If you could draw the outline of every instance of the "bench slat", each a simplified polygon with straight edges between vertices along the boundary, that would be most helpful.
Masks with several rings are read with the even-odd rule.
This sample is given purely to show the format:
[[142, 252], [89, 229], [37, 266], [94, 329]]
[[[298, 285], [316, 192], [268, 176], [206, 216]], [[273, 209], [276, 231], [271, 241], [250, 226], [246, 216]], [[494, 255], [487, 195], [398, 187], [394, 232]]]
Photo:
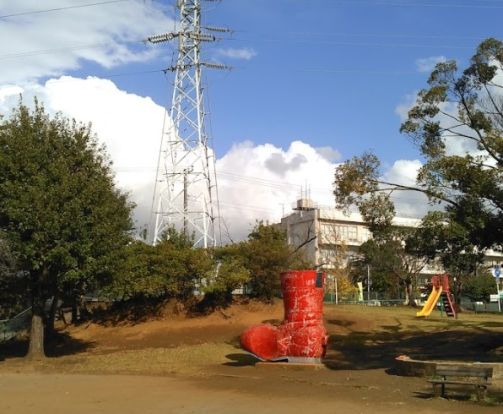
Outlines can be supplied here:
[[[439, 376], [443, 377], [442, 379], [434, 378], [427, 381], [432, 384], [436, 395], [443, 396], [445, 391], [445, 385], [467, 385], [476, 387], [477, 391], [477, 397], [479, 400], [485, 398], [487, 388], [491, 383], [491, 378], [493, 374], [493, 368], [474, 366], [447, 364], [437, 364], [435, 368], [435, 376]], [[441, 387], [440, 393], [438, 389], [440, 385]]]
[[484, 387], [491, 385], [491, 383], [489, 382], [484, 382], [468, 381], [464, 381], [444, 380], [429, 380], [427, 381], [433, 384], [443, 384], [464, 385], [468, 385]]
[[481, 367], [454, 366], [444, 365], [437, 365], [435, 372], [436, 375], [445, 376], [455, 376], [487, 378], [492, 377], [493, 372], [493, 368]]

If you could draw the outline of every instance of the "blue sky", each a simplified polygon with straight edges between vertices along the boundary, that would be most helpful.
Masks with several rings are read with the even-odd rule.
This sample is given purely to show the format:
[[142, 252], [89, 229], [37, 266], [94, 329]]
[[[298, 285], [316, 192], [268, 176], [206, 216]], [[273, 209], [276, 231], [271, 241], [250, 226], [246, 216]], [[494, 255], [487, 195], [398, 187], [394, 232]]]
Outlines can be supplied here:
[[[231, 73], [207, 71], [213, 137], [218, 154], [224, 154], [233, 142], [249, 139], [257, 143], [271, 142], [286, 148], [293, 139], [300, 139], [317, 146], [330, 145], [340, 151], [344, 159], [371, 148], [388, 163], [399, 158], [417, 157], [415, 149], [399, 132], [400, 119], [395, 110], [398, 105], [406, 102], [408, 95], [425, 86], [428, 73], [418, 71], [416, 60], [441, 56], [458, 60], [463, 66], [472, 54], [477, 44], [486, 37], [503, 37], [501, 21], [503, 1], [465, 0], [356, 0], [348, 1], [326, 0], [229, 0], [218, 3], [207, 3], [206, 23], [233, 28], [236, 32], [228, 39], [207, 47], [206, 57], [235, 66]], [[170, 83], [161, 74], [145, 74], [112, 78], [123, 89], [150, 97], [164, 106], [171, 96]], [[85, 64], [80, 70], [69, 73], [81, 76], [97, 73], [102, 77], [123, 72], [163, 68], [166, 62], [163, 58], [104, 71]], [[221, 48], [250, 48], [257, 54], [250, 61], [221, 57], [214, 51]], [[166, 45], [164, 58], [171, 60], [172, 48]], [[170, 5], [172, 1], [158, 1]]]
[[[435, 61], [455, 58], [463, 68], [481, 40], [490, 37], [503, 38], [503, 0], [224, 0], [220, 2], [204, 2], [204, 20], [207, 25], [230, 27], [235, 33], [205, 48], [204, 59], [233, 66], [232, 72], [206, 70], [205, 75], [211, 120], [210, 133], [218, 159], [219, 185], [224, 214], [240, 238], [257, 219], [277, 221], [299, 195], [301, 186], [311, 186], [313, 199], [323, 204], [333, 204], [332, 183], [335, 164], [367, 150], [374, 150], [383, 160], [385, 177], [412, 185], [421, 161], [416, 150], [405, 136], [399, 134], [401, 118], [413, 101], [416, 92], [424, 86]], [[25, 101], [36, 95], [52, 111], [58, 111], [85, 122], [92, 122], [99, 137], [107, 146], [116, 167], [118, 181], [138, 205], [136, 216], [141, 226], [148, 220], [162, 120], [162, 109], [171, 100], [173, 75], [158, 72], [170, 65], [177, 43], [151, 47], [140, 42], [147, 36], [171, 30], [175, 18], [174, 0], [17, 0], [0, 0], [0, 113], [7, 113], [23, 93]], [[399, 215], [420, 217], [429, 207], [416, 195], [396, 199]]]

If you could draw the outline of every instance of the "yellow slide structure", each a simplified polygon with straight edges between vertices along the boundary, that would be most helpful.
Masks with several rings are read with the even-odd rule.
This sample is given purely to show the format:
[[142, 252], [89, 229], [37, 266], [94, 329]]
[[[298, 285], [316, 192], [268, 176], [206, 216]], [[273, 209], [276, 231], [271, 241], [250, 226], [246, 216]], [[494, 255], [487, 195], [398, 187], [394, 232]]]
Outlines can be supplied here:
[[437, 290], [434, 286], [433, 289], [426, 302], [421, 311], [417, 312], [416, 315], [418, 317], [424, 317], [429, 316], [435, 307], [442, 293], [442, 287], [439, 287]]

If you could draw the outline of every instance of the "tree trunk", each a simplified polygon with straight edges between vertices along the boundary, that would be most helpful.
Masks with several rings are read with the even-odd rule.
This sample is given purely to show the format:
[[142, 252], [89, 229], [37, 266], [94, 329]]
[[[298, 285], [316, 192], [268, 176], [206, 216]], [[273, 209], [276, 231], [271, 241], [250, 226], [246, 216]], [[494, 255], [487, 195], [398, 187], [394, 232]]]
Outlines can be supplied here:
[[72, 296], [72, 310], [71, 323], [76, 326], [79, 322], [81, 318], [81, 298], [80, 294], [76, 291], [75, 291]]
[[56, 313], [58, 306], [59, 297], [57, 293], [54, 294], [49, 314], [49, 317], [47, 321], [47, 327], [48, 333], [50, 333], [54, 332], [54, 326]]
[[417, 306], [416, 305], [413, 295], [413, 286], [411, 281], [405, 281], [405, 287], [406, 301], [406, 305], [408, 305], [413, 307]]
[[462, 286], [462, 281], [460, 280], [461, 278], [459, 275], [457, 279], [454, 283], [454, 296], [455, 304], [459, 306], [461, 302]]
[[27, 358], [32, 360], [36, 360], [45, 358], [44, 341], [44, 309], [45, 301], [44, 296], [42, 293], [42, 284], [47, 278], [47, 271], [45, 268], [40, 274], [32, 275], [32, 321], [30, 331], [30, 337], [29, 348]]
[[29, 348], [27, 358], [33, 360], [43, 359], [45, 357], [44, 344], [44, 334], [43, 311], [43, 306], [37, 305], [34, 304], [32, 308], [32, 320], [30, 332], [30, 337]]

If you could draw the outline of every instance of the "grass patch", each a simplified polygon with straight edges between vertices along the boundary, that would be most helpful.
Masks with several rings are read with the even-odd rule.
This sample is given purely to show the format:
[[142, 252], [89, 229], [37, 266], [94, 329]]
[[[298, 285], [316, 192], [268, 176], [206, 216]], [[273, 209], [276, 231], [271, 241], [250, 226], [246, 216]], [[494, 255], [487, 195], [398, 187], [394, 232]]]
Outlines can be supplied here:
[[230, 344], [222, 343], [206, 343], [198, 345], [184, 345], [174, 348], [149, 348], [138, 350], [132, 350], [118, 351], [106, 354], [96, 354], [90, 353], [46, 359], [35, 363], [28, 363], [22, 360], [12, 362], [18, 372], [37, 371], [65, 373], [106, 374], [134, 374], [161, 375], [205, 376], [209, 367], [226, 363], [226, 355], [236, 352], [236, 348]]

